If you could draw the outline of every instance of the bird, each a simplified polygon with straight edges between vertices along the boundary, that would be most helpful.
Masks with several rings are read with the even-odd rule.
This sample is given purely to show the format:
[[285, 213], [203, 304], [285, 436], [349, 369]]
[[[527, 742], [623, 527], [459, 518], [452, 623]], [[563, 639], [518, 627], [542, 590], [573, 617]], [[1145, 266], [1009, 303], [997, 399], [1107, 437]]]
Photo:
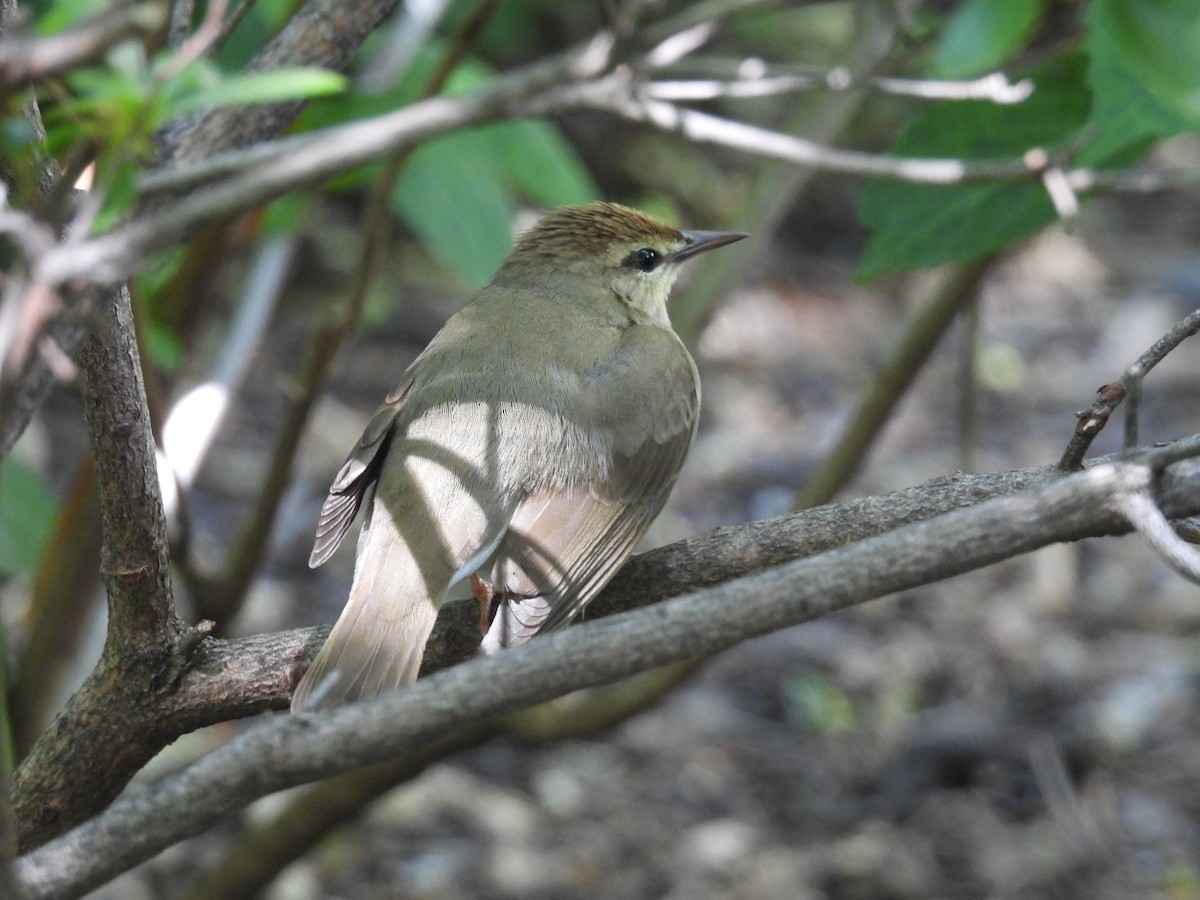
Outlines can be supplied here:
[[309, 564], [315, 568], [328, 560], [365, 507], [349, 598], [332, 631], [292, 693], [292, 712], [314, 712], [394, 690], [414, 681], [439, 609], [448, 598], [475, 595], [483, 607], [481, 651], [489, 654], [565, 625], [575, 618], [625, 561], [666, 502], [696, 433], [701, 393], [697, 366], [668, 319], [668, 297], [682, 262], [748, 236], [740, 231], [683, 231], [624, 205], [596, 202], [550, 211], [521, 236], [492, 278], [438, 332], [379, 407], [333, 481], [321, 510]]

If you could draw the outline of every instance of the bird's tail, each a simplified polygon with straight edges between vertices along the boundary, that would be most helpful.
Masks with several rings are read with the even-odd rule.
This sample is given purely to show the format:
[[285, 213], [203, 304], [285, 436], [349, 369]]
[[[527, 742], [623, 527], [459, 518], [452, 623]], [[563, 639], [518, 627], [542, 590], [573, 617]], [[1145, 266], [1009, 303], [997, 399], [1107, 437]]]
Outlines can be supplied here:
[[437, 616], [440, 595], [431, 598], [426, 579], [430, 573], [422, 573], [389, 512], [381, 506], [372, 509], [360, 537], [354, 581], [346, 605], [310, 669], [304, 675], [292, 696], [292, 713], [321, 710], [392, 690], [416, 680], [424, 650]]

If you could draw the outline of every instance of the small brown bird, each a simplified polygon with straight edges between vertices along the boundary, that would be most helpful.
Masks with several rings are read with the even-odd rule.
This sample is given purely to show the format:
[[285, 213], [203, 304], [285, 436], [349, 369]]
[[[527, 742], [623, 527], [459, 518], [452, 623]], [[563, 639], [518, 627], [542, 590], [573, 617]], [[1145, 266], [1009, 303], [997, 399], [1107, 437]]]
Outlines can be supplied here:
[[292, 711], [317, 710], [390, 690], [414, 680], [439, 608], [448, 597], [460, 593], [499, 603], [482, 645], [489, 652], [570, 622], [616, 572], [662, 508], [694, 438], [701, 391], [695, 364], [668, 321], [667, 298], [683, 260], [743, 238], [743, 233], [681, 231], [624, 206], [596, 203], [553, 211], [522, 236], [490, 282], [447, 322], [378, 410], [336, 477], [322, 509], [309, 566], [325, 563], [348, 531], [360, 505], [366, 504], [350, 598], [327, 641], [293, 694]]

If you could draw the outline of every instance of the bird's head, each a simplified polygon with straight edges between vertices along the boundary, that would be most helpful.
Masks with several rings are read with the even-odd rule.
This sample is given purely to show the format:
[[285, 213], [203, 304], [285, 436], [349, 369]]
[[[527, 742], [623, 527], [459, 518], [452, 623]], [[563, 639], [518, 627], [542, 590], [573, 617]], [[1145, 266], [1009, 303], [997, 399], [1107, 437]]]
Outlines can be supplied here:
[[550, 213], [523, 234], [497, 274], [495, 281], [515, 286], [540, 287], [586, 302], [607, 297], [615, 298], [631, 321], [667, 321], [666, 302], [681, 262], [704, 252], [747, 237], [741, 232], [681, 231], [635, 210], [616, 204], [599, 202], [581, 206], [565, 207]]

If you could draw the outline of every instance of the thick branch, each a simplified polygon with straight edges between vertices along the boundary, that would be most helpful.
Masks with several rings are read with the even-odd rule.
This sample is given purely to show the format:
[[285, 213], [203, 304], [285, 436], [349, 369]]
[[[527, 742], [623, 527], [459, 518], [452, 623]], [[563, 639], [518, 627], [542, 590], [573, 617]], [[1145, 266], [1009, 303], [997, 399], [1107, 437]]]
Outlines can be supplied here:
[[[1063, 477], [1055, 465], [996, 473], [960, 474], [884, 495], [824, 506], [766, 520], [726, 527], [638, 555], [628, 562], [584, 613], [588, 621], [647, 606], [691, 590], [713, 586], [764, 569], [827, 551], [992, 499], [1003, 497]], [[197, 666], [183, 677], [178, 693], [170, 701], [172, 720], [184, 731], [221, 721], [287, 707], [296, 677], [307, 667], [328, 634], [328, 625], [252, 637], [204, 641], [197, 653]], [[447, 604], [427, 647], [422, 673], [428, 674], [472, 658], [479, 640], [477, 607], [471, 602]], [[1182, 517], [1199, 508], [1200, 477], [1170, 472], [1160, 487], [1159, 499], [1167, 516]], [[1096, 520], [1094, 530], [1079, 537], [1125, 534], [1129, 529], [1123, 518], [1115, 514]]]
[[[98, 885], [265, 794], [390, 758], [407, 756], [476, 722], [576, 690], [607, 683], [654, 667], [716, 652], [744, 640], [887, 594], [960, 574], [1056, 542], [1095, 534], [1098, 523], [1117, 523], [1114, 495], [1149, 487], [1154, 471], [1140, 463], [1112, 463], [835, 550], [673, 599], [645, 610], [553, 634], [516, 649], [441, 672], [403, 691], [319, 715], [279, 718], [262, 724], [180, 772], [154, 785], [136, 789], [96, 819], [19, 861], [18, 874], [33, 898], [66, 897]], [[1191, 482], [1190, 504], [1200, 503], [1200, 462], [1181, 463], [1176, 477]]]
[[109, 645], [105, 652], [152, 646], [170, 648], [182, 628], [172, 605], [165, 521], [158, 481], [156, 457], [128, 291], [120, 290], [112, 304], [96, 311], [93, 331], [84, 339], [78, 354], [85, 416], [101, 503], [104, 538], [101, 573], [109, 598]]
[[94, 330], [84, 339], [79, 352], [82, 393], [100, 501], [103, 531], [101, 574], [108, 597], [108, 633], [100, 664], [49, 730], [41, 736], [14, 777], [13, 800], [24, 848], [36, 844], [102, 809], [149, 758], [138, 749], [161, 743], [161, 724], [145, 714], [156, 694], [171, 688], [186, 664], [186, 648], [191, 631], [176, 617], [172, 600], [165, 521], [157, 477], [156, 459], [128, 293], [121, 289], [113, 303], [96, 311]]
[[[195, 725], [170, 717], [149, 716], [146, 711], [168, 704], [204, 630], [190, 630], [175, 618], [167, 567], [167, 546], [145, 395], [126, 291], [114, 288], [94, 305], [104, 327], [88, 338], [80, 359], [86, 375], [85, 400], [104, 509], [105, 554], [103, 566], [109, 597], [109, 634], [102, 662], [27, 758], [14, 780], [13, 795], [24, 846], [34, 845], [101, 810], [160, 748]], [[259, 69], [288, 64], [342, 65], [374, 26], [395, 8], [397, 0], [382, 0], [346, 5], [333, 0], [309, 0], [255, 62]], [[209, 117], [193, 129], [162, 138], [163, 153], [176, 159], [273, 136], [290, 122], [298, 107], [283, 108], [229, 111]], [[38, 365], [22, 381], [3, 439], [6, 445], [18, 437], [52, 381]]]

